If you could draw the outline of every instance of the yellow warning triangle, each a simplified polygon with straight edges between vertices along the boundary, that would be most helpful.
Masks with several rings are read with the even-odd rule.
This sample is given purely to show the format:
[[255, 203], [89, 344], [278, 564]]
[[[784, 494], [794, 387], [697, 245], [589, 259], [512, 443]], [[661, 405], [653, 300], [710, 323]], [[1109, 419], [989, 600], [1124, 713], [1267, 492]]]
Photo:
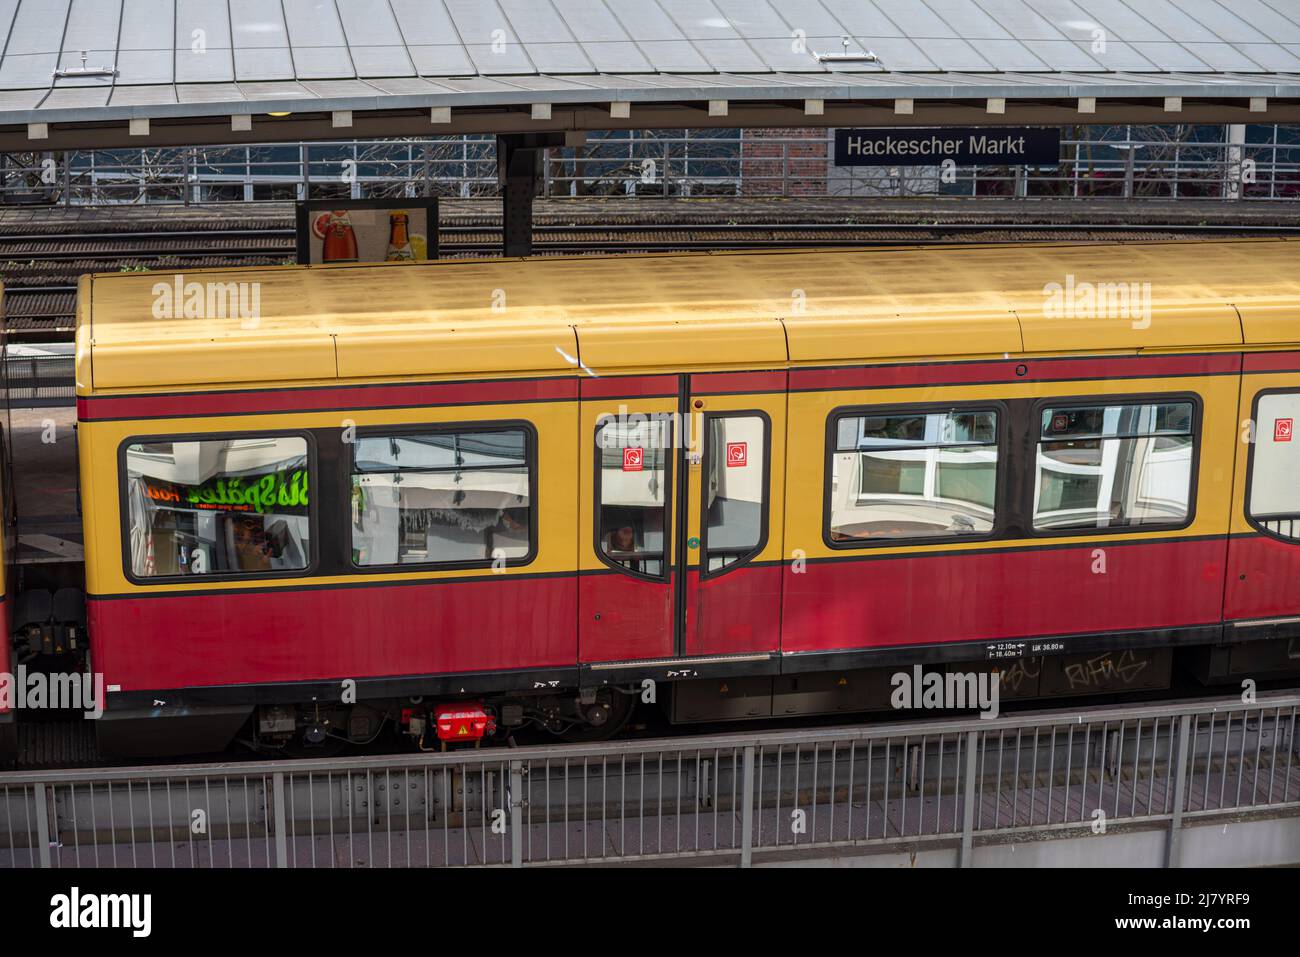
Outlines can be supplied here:
[[465, 735], [469, 734], [467, 725], [461, 724], [463, 725], [459, 726], [458, 735]]

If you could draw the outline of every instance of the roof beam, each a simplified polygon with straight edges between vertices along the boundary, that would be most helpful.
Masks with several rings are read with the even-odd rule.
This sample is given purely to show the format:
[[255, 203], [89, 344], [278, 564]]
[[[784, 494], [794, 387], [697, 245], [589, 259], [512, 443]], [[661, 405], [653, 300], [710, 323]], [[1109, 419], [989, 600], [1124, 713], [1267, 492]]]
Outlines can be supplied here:
[[[533, 120], [530, 108], [432, 108], [441, 114], [418, 109], [353, 111], [353, 125], [347, 129], [346, 138], [371, 139], [449, 133], [518, 132], [696, 127], [701, 128], [879, 126], [916, 125], [977, 126], [989, 123], [986, 99], [914, 100], [912, 112], [900, 113], [897, 100], [856, 101], [824, 100], [822, 114], [806, 114], [804, 99], [789, 101], [729, 100], [726, 115], [709, 115], [698, 102], [638, 103], [634, 116], [629, 104], [625, 116], [613, 116], [610, 102], [554, 106], [550, 120]], [[237, 129], [231, 114], [152, 120], [147, 128], [150, 145], [206, 145], [302, 140], [338, 140], [341, 132], [332, 125], [333, 111], [298, 111], [272, 121], [259, 114], [233, 114], [247, 121], [248, 129]], [[137, 144], [126, 123], [23, 123], [0, 125], [0, 151], [30, 152], [32, 140], [40, 139], [42, 149], [113, 148]], [[1179, 122], [1200, 123], [1300, 123], [1300, 99], [1267, 98], [1210, 100], [1183, 99]], [[1080, 123], [1079, 98], [1055, 100], [1016, 100], [1006, 116], [1012, 121], [1029, 125], [1068, 125]], [[1163, 99], [1098, 99], [1087, 123], [1162, 123]]]

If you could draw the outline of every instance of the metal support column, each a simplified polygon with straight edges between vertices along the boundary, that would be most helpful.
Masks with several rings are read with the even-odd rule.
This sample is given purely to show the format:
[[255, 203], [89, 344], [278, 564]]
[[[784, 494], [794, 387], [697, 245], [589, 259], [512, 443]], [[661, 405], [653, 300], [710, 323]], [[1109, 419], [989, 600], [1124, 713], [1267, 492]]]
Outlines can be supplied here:
[[37, 837], [40, 868], [47, 869], [52, 866], [51, 857], [51, 846], [49, 820], [49, 809], [47, 804], [46, 787], [43, 782], [36, 782], [33, 786], [33, 792], [36, 814]]
[[972, 866], [974, 817], [976, 794], [977, 774], [976, 759], [979, 743], [979, 732], [971, 731], [966, 735], [966, 770], [963, 803], [962, 833], [959, 854], [958, 866], [963, 868]]
[[503, 254], [508, 257], [531, 256], [532, 248], [533, 201], [537, 194], [542, 175], [542, 164], [546, 148], [565, 145], [565, 134], [557, 132], [543, 133], [503, 134], [497, 136], [498, 181], [502, 189], [503, 209]]
[[1186, 797], [1187, 770], [1189, 757], [1191, 715], [1183, 715], [1179, 727], [1178, 752], [1176, 775], [1174, 782], [1174, 795], [1173, 816], [1170, 824], [1166, 845], [1165, 868], [1179, 867], [1179, 844], [1181, 837], [1183, 813]]
[[288, 868], [287, 833], [287, 824], [285, 808], [285, 802], [284, 771], [273, 773], [273, 795], [275, 823], [276, 868]]
[[752, 862], [755, 770], [755, 747], [747, 744], [743, 753], [742, 790], [741, 855], [740, 867], [749, 868]]
[[508, 796], [509, 794], [511, 842], [511, 867], [520, 869], [523, 865], [523, 809], [525, 798], [522, 761], [515, 760], [510, 763]]

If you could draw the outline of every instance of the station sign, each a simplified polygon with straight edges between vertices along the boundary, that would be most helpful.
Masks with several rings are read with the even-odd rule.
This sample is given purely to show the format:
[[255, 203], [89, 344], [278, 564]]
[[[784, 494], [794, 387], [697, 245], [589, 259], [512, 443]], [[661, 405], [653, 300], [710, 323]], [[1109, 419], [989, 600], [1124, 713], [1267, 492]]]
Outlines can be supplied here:
[[834, 165], [839, 166], [938, 166], [948, 159], [960, 166], [987, 165], [1057, 165], [1060, 153], [1060, 128], [940, 128], [918, 129], [881, 128], [865, 129], [836, 129]]
[[297, 259], [300, 264], [394, 262], [424, 261], [438, 258], [438, 202], [436, 198], [414, 198], [397, 200], [314, 200], [297, 204]]

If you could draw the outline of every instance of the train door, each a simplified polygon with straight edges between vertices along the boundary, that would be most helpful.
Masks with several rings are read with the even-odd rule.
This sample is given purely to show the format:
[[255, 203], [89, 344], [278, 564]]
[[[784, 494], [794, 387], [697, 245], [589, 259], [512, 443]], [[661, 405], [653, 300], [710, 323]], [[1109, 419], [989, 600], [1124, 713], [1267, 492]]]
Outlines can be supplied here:
[[580, 545], [579, 648], [581, 662], [628, 662], [753, 653], [766, 655], [779, 650], [781, 521], [774, 511], [782, 500], [785, 423], [784, 373], [757, 373], [772, 392], [716, 392], [726, 375], [646, 376], [637, 387], [641, 397], [606, 399], [597, 395], [617, 387], [592, 381], [582, 399], [581, 520], [590, 545]]
[[679, 376], [654, 376], [625, 381], [593, 379], [582, 381], [580, 425], [580, 496], [579, 657], [582, 662], [628, 661], [672, 658], [675, 653], [675, 628], [678, 588], [676, 527], [678, 519], [675, 494], [680, 463], [676, 450], [681, 439]]
[[[680, 649], [687, 657], [776, 653], [780, 645], [782, 526], [786, 399], [784, 371], [746, 374], [690, 376], [693, 446], [687, 454], [686, 509], [683, 613]], [[745, 377], [747, 387], [771, 391], [736, 392], [736, 377]]]

